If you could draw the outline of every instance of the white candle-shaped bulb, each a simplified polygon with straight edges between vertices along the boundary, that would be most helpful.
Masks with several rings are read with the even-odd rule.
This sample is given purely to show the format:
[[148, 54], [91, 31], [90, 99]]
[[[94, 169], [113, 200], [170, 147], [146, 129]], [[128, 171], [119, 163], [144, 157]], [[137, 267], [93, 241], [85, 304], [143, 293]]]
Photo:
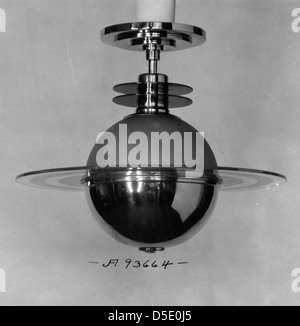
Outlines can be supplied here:
[[141, 22], [157, 21], [164, 22], [175, 22], [175, 10], [176, 0], [136, 0], [136, 21]]

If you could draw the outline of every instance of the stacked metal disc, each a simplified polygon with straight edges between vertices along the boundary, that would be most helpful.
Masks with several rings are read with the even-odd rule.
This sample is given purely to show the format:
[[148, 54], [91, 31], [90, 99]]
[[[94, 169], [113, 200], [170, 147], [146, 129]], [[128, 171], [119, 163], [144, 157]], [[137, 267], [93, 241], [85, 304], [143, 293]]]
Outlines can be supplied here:
[[137, 107], [137, 113], [145, 113], [154, 112], [160, 113], [165, 112], [167, 113], [170, 108], [184, 107], [192, 104], [192, 100], [186, 97], [181, 96], [193, 92], [191, 87], [184, 85], [172, 83], [168, 83], [168, 77], [163, 74], [140, 74], [137, 82], [121, 84], [114, 86], [115, 91], [124, 94], [113, 98], [113, 102], [117, 104], [129, 107]]

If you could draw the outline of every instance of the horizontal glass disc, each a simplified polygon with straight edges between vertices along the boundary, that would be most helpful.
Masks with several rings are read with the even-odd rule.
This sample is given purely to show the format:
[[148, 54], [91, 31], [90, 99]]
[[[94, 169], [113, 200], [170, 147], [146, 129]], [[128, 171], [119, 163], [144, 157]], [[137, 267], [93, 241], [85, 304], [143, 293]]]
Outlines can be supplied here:
[[199, 177], [189, 173], [184, 169], [173, 169], [169, 168], [159, 169], [146, 168], [136, 169], [129, 168], [129, 169], [96, 168], [87, 166], [69, 167], [34, 171], [22, 174], [16, 177], [16, 181], [21, 184], [26, 185], [49, 189], [71, 191], [83, 191], [85, 186], [89, 186], [95, 183], [120, 182], [153, 182], [161, 180], [176, 179], [177, 182], [183, 183], [206, 184], [210, 186], [219, 186], [221, 190], [226, 191], [248, 190], [252, 189], [276, 187], [286, 182], [286, 177], [278, 173], [253, 169], [229, 167], [215, 167], [212, 169], [205, 169], [203, 175]]

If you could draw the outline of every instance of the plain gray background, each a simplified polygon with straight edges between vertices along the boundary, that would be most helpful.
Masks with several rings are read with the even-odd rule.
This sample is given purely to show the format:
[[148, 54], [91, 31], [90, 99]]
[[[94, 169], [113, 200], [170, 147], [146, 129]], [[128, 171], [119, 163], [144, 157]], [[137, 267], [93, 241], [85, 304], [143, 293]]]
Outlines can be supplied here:
[[[135, 20], [135, 0], [0, 0], [0, 7], [7, 11], [7, 33], [0, 33], [0, 181], [0, 268], [5, 269], [7, 277], [7, 293], [0, 293], [0, 305], [242, 305], [300, 305], [300, 293], [292, 293], [292, 270], [300, 266], [300, 229], [299, 172], [300, 34], [292, 31], [292, 10], [300, 5], [299, 1], [246, 1], [177, 0], [177, 22], [192, 24], [207, 30], [207, 42], [199, 48], [162, 55], [158, 70], [169, 75], [170, 81], [187, 84], [195, 88], [191, 96], [195, 103], [190, 107], [172, 111], [204, 133], [216, 155], [219, 165], [264, 169], [286, 174], [288, 183], [279, 188], [237, 192], [221, 193], [213, 216], [200, 233], [184, 244], [151, 256], [116, 242], [101, 229], [91, 216], [83, 193], [61, 192], [25, 187], [14, 182], [15, 175], [32, 170], [69, 166], [84, 165], [95, 140], [96, 135], [133, 110], [112, 104], [113, 85], [136, 80], [138, 74], [146, 71], [147, 64], [142, 53], [133, 53], [104, 45], [99, 40], [99, 30], [108, 25]], [[99, 265], [90, 265], [88, 261], [107, 262], [109, 258], [153, 260], [189, 261], [187, 265], [178, 265], [167, 268], [145, 269], [103, 268]]]

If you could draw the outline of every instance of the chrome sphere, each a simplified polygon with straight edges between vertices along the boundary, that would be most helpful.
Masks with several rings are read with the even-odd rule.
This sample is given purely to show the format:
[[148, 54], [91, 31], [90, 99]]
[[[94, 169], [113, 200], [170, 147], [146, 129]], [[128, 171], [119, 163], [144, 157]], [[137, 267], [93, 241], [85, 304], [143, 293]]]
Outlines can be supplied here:
[[[207, 182], [197, 183], [185, 178], [176, 167], [162, 167], [161, 162], [157, 168], [130, 167], [132, 166], [98, 169], [89, 177], [92, 181], [86, 189], [86, 195], [89, 206], [93, 214], [107, 232], [116, 239], [124, 243], [136, 246], [147, 252], [154, 252], [165, 247], [178, 244], [188, 239], [198, 231], [210, 215], [215, 203], [218, 191], [218, 187], [215, 182], [207, 178]], [[119, 124], [126, 125], [128, 134], [138, 131], [143, 132], [150, 137], [150, 133], [154, 131], [173, 133], [178, 130], [182, 135], [186, 132], [196, 132], [196, 129], [179, 118], [168, 114], [135, 114], [125, 118], [106, 130], [115, 135], [118, 148], [119, 142]], [[208, 143], [204, 140], [204, 166], [212, 168], [217, 166], [214, 155]], [[97, 153], [103, 145], [95, 144], [88, 159], [87, 166], [97, 166]], [[133, 148], [128, 145], [128, 152]]]

